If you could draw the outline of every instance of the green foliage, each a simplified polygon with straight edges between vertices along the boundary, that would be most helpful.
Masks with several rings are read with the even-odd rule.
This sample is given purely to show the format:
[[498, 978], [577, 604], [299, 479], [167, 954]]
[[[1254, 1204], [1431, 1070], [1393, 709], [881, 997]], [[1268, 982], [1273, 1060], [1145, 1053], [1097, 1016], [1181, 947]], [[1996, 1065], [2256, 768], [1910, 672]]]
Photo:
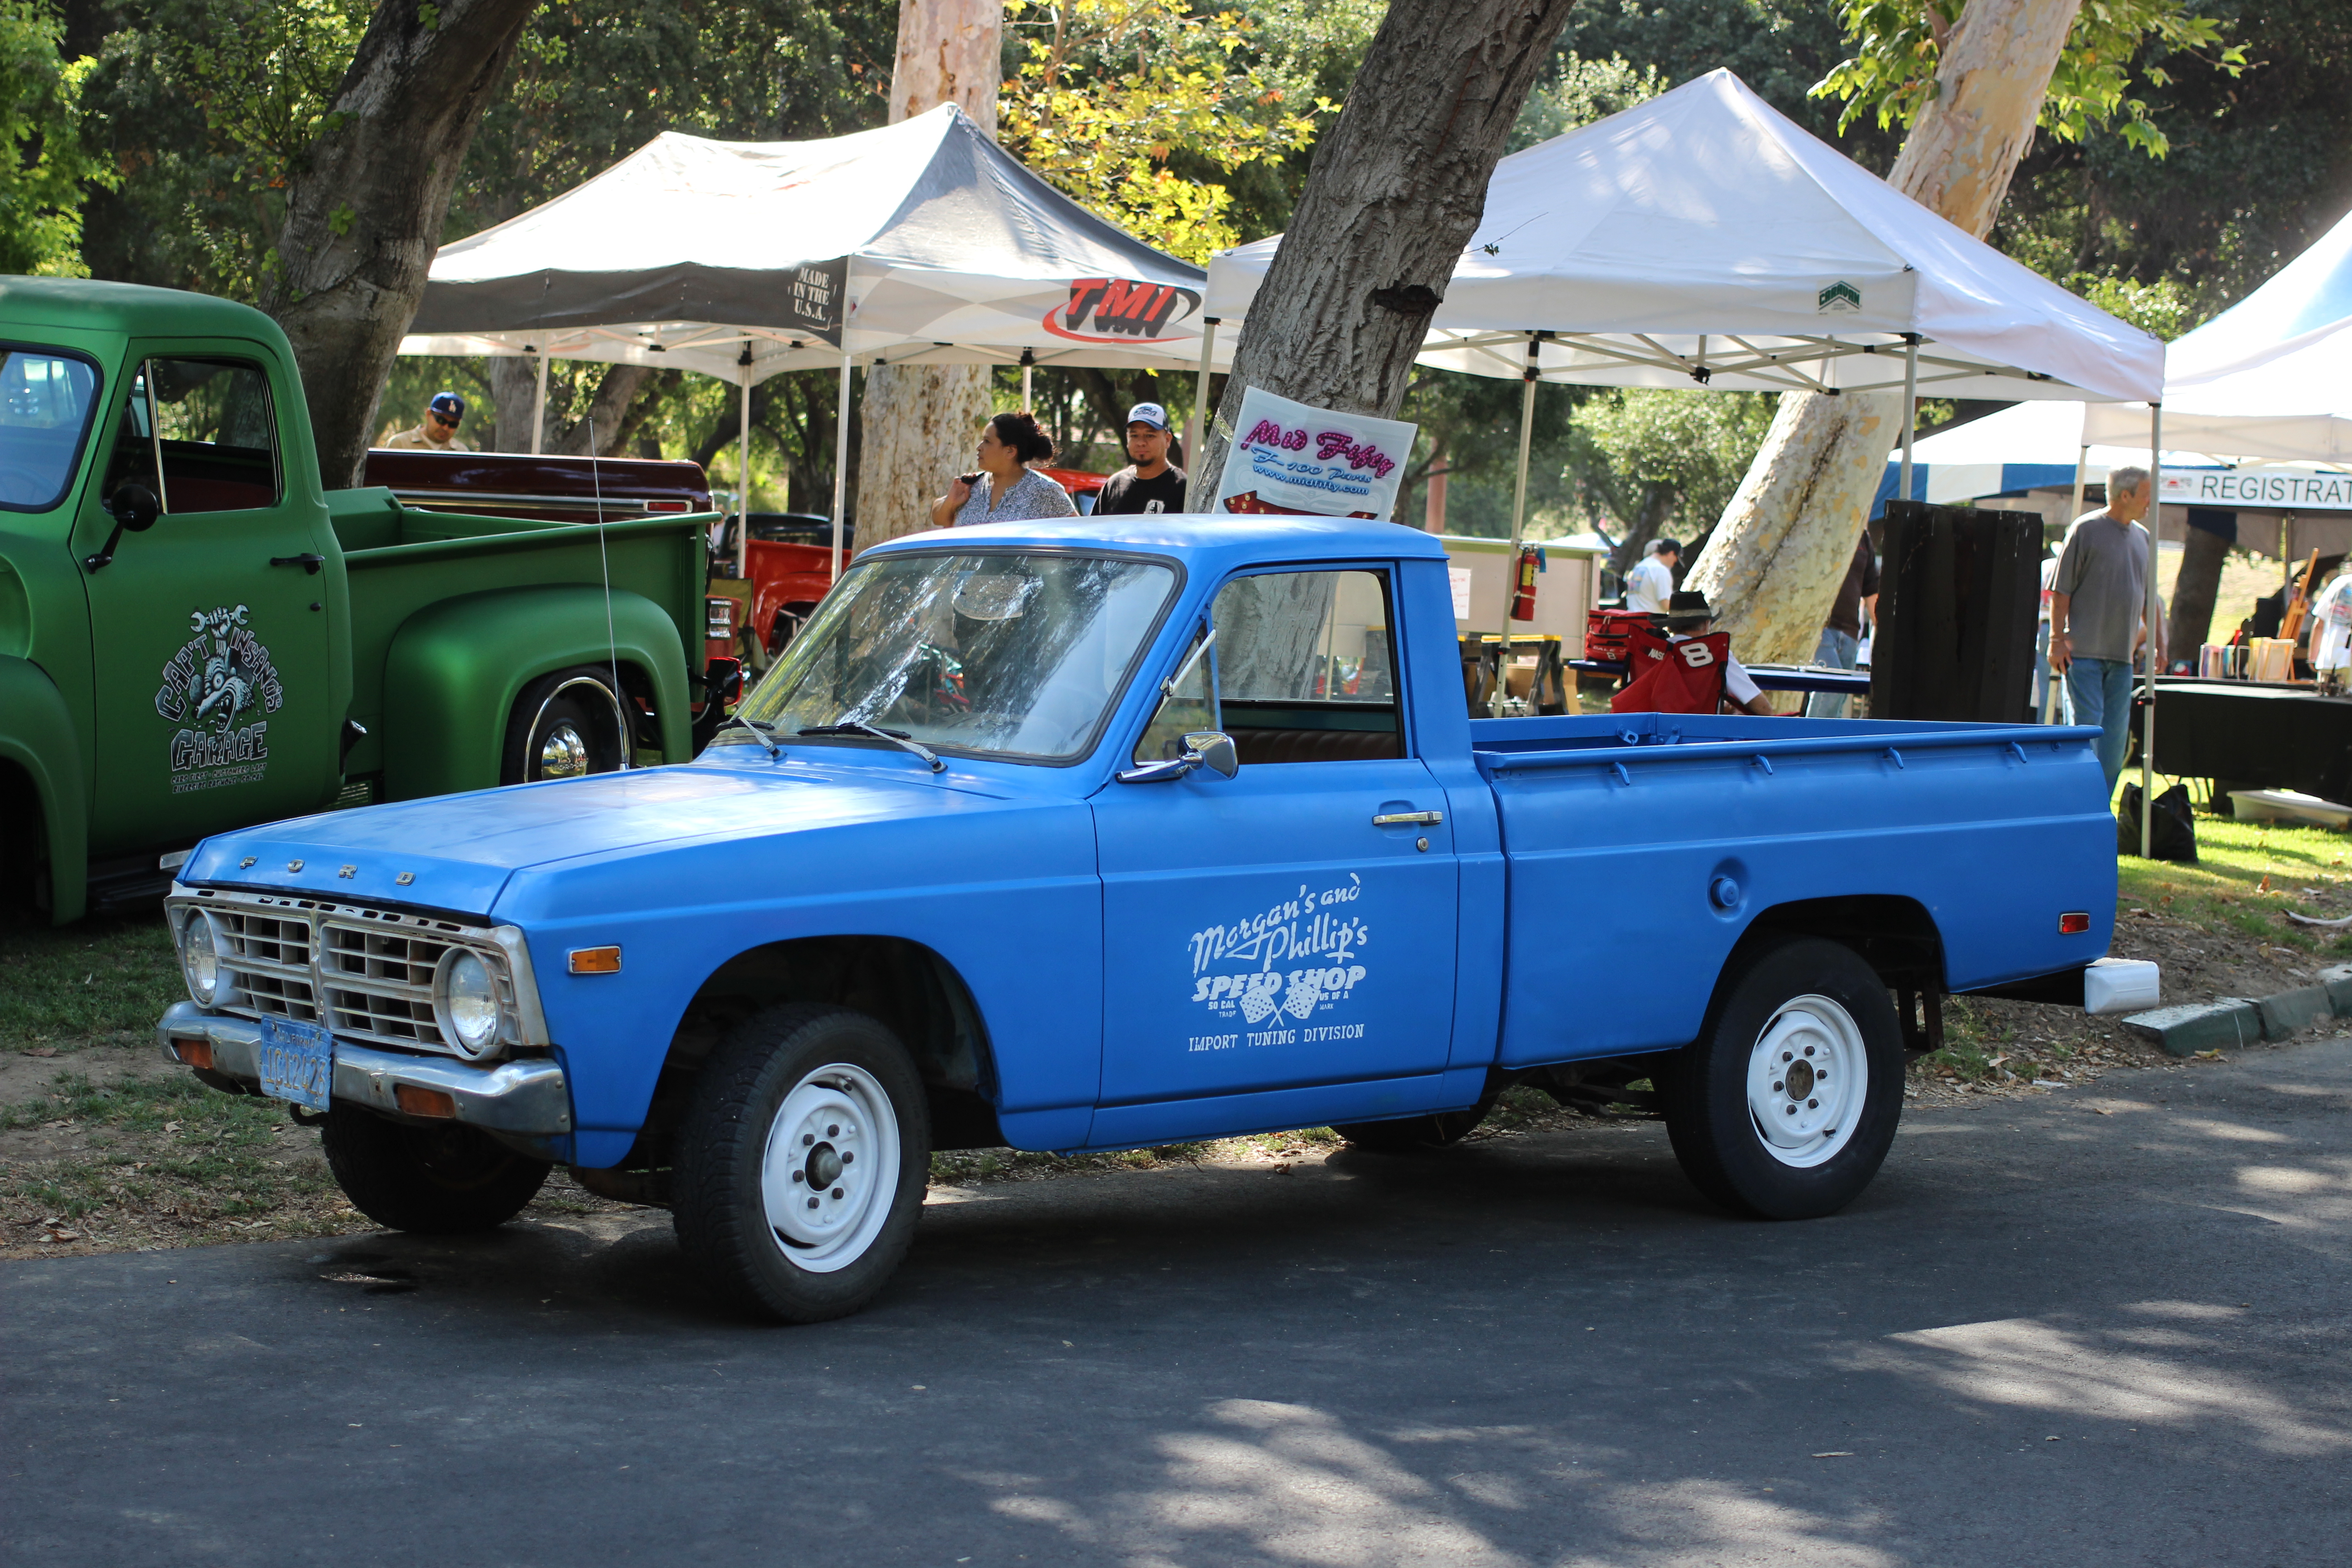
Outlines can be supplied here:
[[1551, 79], [1534, 87], [1524, 103], [1507, 144], [1507, 153], [1516, 153], [1634, 106], [1666, 90], [1672, 85], [1654, 64], [1637, 67], [1620, 55], [1590, 60], [1570, 50], [1564, 56]]
[[85, 275], [79, 252], [83, 186], [113, 184], [118, 176], [87, 146], [82, 129], [82, 88], [93, 63], [87, 58], [68, 60], [61, 52], [62, 25], [47, 0], [0, 0], [0, 272]]
[[1594, 396], [1580, 412], [1579, 474], [1590, 510], [1616, 538], [1678, 531], [1686, 542], [1711, 529], [1734, 495], [1769, 431], [1778, 400], [1771, 394], [1612, 390]]
[[1170, 0], [1070, 0], [1046, 8], [1034, 0], [1008, 0], [1005, 14], [1025, 56], [999, 95], [999, 140], [1035, 172], [1099, 215], [1160, 247], [1198, 264], [1241, 237], [1229, 215], [1233, 195], [1218, 181], [1181, 178], [1169, 163], [1179, 148], [1223, 175], [1260, 159], [1278, 158], [1312, 142], [1319, 115], [1337, 112], [1328, 100], [1294, 100], [1293, 85], [1273, 63], [1244, 55], [1254, 24], [1236, 10], [1198, 15]]
[[[2198, 54], [2234, 75], [2246, 62], [2242, 45], [2221, 45], [2221, 24], [2211, 17], [2191, 14], [2185, 0], [2084, 0], [2054, 69], [2038, 123], [2061, 142], [2078, 142], [2122, 120], [2116, 132], [2126, 142], [2152, 157], [2164, 158], [2170, 143], [2144, 98], [2133, 96], [2135, 58], [2147, 44], [2155, 52], [2138, 64], [2138, 79], [2152, 87], [2168, 86], [2173, 79], [2161, 61], [2168, 54]], [[1937, 91], [1935, 78], [1944, 42], [1962, 15], [1961, 0], [1842, 0], [1838, 13], [1854, 51], [1824, 76], [1813, 91], [1844, 100], [1841, 131], [1867, 113], [1883, 128], [1911, 124]]]

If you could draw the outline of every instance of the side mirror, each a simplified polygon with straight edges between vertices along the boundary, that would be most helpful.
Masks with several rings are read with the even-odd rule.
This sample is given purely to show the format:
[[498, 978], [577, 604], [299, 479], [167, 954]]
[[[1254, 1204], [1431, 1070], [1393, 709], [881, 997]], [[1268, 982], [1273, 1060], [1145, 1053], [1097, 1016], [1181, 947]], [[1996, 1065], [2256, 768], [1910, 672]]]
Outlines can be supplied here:
[[121, 529], [142, 533], [151, 528], [162, 514], [161, 504], [154, 493], [143, 486], [127, 485], [118, 489], [107, 509]]
[[1188, 758], [1194, 760], [1197, 765], [1204, 765], [1227, 779], [1234, 777], [1238, 771], [1238, 761], [1234, 743], [1227, 734], [1217, 731], [1191, 732], [1184, 737]]
[[124, 531], [142, 532], [151, 528], [162, 514], [162, 506], [154, 493], [142, 486], [126, 485], [119, 489], [105, 508], [115, 521], [103, 550], [84, 559], [85, 569], [94, 572], [109, 564], [114, 557], [117, 546]]
[[1238, 773], [1238, 759], [1233, 741], [1226, 735], [1217, 731], [1189, 732], [1184, 738], [1187, 751], [1180, 757], [1144, 764], [1119, 772], [1115, 776], [1118, 783], [1134, 784], [1174, 781], [1204, 765], [1228, 780]]

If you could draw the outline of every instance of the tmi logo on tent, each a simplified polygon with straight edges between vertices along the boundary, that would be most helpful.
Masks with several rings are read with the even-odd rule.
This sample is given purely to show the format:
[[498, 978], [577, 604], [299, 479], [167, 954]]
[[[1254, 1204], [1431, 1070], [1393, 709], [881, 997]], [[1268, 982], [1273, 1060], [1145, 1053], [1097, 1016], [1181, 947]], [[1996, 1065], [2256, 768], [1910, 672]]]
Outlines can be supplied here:
[[1822, 289], [1817, 295], [1817, 313], [1824, 314], [1857, 311], [1863, 307], [1860, 290], [1849, 282], [1838, 280]]
[[1167, 328], [1198, 310], [1202, 300], [1199, 293], [1172, 285], [1111, 278], [1074, 279], [1066, 303], [1052, 307], [1042, 320], [1045, 328], [1055, 335], [1083, 342], [1167, 342]]

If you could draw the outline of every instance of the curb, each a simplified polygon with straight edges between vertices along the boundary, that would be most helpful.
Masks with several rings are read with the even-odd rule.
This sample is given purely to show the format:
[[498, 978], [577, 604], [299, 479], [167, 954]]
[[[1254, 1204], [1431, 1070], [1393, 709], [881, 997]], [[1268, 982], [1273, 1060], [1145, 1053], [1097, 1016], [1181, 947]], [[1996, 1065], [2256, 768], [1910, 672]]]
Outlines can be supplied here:
[[2186, 1058], [2204, 1050], [2235, 1047], [2263, 1040], [2284, 1040], [2328, 1016], [2352, 1016], [2352, 963], [2323, 970], [2318, 983], [2260, 999], [2223, 998], [2209, 1003], [2174, 1005], [2126, 1016], [2121, 1020], [2126, 1028], [2158, 1044], [2168, 1056]]

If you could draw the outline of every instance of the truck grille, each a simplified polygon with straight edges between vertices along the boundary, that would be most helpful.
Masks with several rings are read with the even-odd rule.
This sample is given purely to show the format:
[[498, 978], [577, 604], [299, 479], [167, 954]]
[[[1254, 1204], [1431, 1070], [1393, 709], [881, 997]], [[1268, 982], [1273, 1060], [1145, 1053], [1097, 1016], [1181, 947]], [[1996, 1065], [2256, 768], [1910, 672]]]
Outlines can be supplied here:
[[[431, 991], [437, 964], [452, 946], [466, 946], [491, 956], [498, 950], [478, 929], [432, 917], [320, 900], [264, 895], [202, 893], [190, 902], [222, 922], [230, 934], [239, 995], [222, 1010], [255, 1018], [268, 1015], [322, 1024], [337, 1036], [360, 1041], [452, 1055], [461, 1055], [445, 1037], [436, 1019]], [[501, 962], [490, 964], [510, 1018], [516, 1011], [512, 982]]]

